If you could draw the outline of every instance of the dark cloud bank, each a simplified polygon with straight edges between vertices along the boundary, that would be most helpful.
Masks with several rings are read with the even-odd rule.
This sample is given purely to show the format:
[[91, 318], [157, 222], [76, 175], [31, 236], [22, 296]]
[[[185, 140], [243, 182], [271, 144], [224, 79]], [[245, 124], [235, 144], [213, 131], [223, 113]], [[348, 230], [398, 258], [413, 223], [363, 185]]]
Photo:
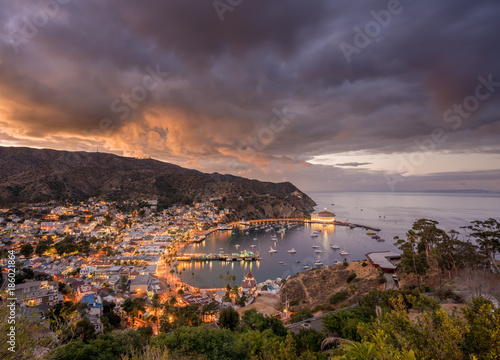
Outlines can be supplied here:
[[[50, 1], [42, 8], [40, 1], [0, 1], [0, 142], [8, 144], [87, 150], [100, 146], [107, 151], [129, 155], [148, 156], [207, 171], [216, 171], [273, 180], [290, 179], [303, 189], [364, 190], [387, 190], [387, 173], [362, 169], [368, 162], [337, 163], [338, 167], [307, 164], [313, 156], [359, 151], [378, 155], [419, 151], [415, 141], [429, 138], [437, 127], [447, 133], [446, 141], [436, 144], [435, 151], [500, 154], [500, 87], [493, 82], [500, 81], [500, 48], [498, 44], [500, 5], [498, 1], [326, 1], [242, 1], [238, 6], [221, 6], [220, 2], [179, 0], [156, 2], [121, 1]], [[441, 188], [485, 188], [499, 191], [499, 171], [463, 172], [407, 177], [398, 190]], [[489, 86], [484, 83], [490, 74], [494, 80]], [[346, 59], [346, 43], [351, 52]]]

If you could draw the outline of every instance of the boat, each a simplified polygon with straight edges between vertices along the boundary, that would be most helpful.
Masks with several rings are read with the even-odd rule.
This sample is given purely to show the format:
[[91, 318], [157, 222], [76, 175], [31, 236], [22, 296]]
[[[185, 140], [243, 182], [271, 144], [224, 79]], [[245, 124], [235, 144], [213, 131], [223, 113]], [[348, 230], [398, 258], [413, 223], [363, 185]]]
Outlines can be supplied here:
[[379, 239], [375, 239], [379, 242], [383, 242], [386, 240], [382, 238], [377, 238]]
[[340, 249], [340, 246], [336, 245], [337, 244], [332, 244], [331, 247], [333, 249]]
[[313, 237], [317, 237], [319, 236], [315, 233], [313, 233], [312, 232], [311, 237], [315, 238]]
[[343, 250], [339, 252], [340, 255], [345, 256], [349, 255], [349, 253], [347, 251]]
[[315, 253], [322, 253], [322, 250], [318, 249], [314, 250]]
[[327, 225], [325, 221], [324, 223], [323, 221], [322, 226], [326, 227]]
[[352, 229], [356, 227], [354, 224], [350, 224], [349, 227], [350, 228]]
[[316, 260], [314, 265], [317, 266], [322, 266], [323, 264], [321, 260]]
[[293, 254], [297, 253], [295, 252], [297, 251], [293, 248], [289, 250], [286, 252]]
[[371, 235], [369, 236], [373, 235], [376, 235], [376, 233], [372, 232], [367, 232], [366, 235]]
[[281, 265], [285, 266], [288, 264], [284, 263]]
[[270, 253], [276, 253], [277, 251], [277, 250], [272, 248], [271, 246], [269, 252]]
[[380, 239], [380, 236], [372, 236], [372, 239], [376, 239], [376, 240]]
[[296, 260], [295, 263], [300, 263], [300, 260]]
[[334, 265], [341, 264], [342, 264], [342, 262], [337, 260], [335, 260], [334, 263]]
[[311, 268], [309, 265], [305, 264], [303, 265], [303, 269], [307, 270]]
[[250, 234], [247, 230], [247, 232], [245, 232], [245, 235], [249, 235]]
[[241, 246], [238, 244], [236, 244], [235, 247], [237, 249]]
[[284, 264], [284, 262], [282, 261], [278, 261], [278, 264]]
[[258, 245], [253, 244], [249, 246], [252, 248], [254, 248]]
[[318, 245], [314, 245], [313, 244], [312, 248], [316, 249], [320, 247]]
[[253, 241], [257, 241], [259, 239], [257, 238], [253, 238]]

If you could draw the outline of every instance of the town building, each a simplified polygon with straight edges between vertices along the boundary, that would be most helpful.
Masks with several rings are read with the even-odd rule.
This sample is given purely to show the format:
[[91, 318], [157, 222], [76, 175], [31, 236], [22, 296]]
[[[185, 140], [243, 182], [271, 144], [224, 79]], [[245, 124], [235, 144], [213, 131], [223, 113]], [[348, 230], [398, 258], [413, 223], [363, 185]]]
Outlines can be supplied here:
[[242, 280], [241, 286], [243, 293], [248, 294], [253, 294], [257, 288], [257, 284], [255, 279], [251, 271], [247, 271], [249, 272], [245, 275], [243, 282]]
[[325, 209], [325, 210], [320, 212], [311, 214], [311, 220], [316, 221], [320, 221], [328, 223], [329, 222], [334, 222], [335, 220], [335, 214], [331, 212], [330, 212]]

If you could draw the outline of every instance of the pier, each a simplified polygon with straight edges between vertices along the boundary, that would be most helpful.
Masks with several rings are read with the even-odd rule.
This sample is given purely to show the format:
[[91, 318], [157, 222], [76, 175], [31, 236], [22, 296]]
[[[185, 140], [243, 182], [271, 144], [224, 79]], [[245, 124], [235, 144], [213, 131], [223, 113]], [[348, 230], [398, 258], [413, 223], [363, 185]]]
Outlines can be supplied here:
[[226, 224], [227, 227], [233, 228], [245, 225], [249, 225], [251, 226], [256, 225], [260, 226], [264, 225], [273, 224], [280, 225], [294, 223], [310, 223], [321, 224], [325, 223], [329, 225], [348, 226], [352, 228], [362, 228], [368, 230], [377, 231], [377, 232], [382, 230], [379, 228], [348, 222], [334, 220], [334, 221], [313, 220], [305, 218], [271, 218], [273, 219], [268, 219], [248, 220], [243, 222], [239, 221]]
[[259, 254], [251, 252], [241, 252], [243, 253], [225, 254], [185, 254], [174, 257], [178, 261], [256, 261], [260, 260]]

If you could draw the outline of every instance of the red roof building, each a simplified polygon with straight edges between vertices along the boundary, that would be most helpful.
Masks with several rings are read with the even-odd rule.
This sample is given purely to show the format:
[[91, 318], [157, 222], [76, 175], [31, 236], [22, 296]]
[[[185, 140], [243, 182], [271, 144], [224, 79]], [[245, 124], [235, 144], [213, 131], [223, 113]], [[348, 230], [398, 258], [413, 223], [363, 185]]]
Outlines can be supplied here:
[[256, 290], [257, 284], [252, 273], [249, 271], [245, 276], [245, 277], [241, 284], [242, 291], [245, 293], [252, 293]]

